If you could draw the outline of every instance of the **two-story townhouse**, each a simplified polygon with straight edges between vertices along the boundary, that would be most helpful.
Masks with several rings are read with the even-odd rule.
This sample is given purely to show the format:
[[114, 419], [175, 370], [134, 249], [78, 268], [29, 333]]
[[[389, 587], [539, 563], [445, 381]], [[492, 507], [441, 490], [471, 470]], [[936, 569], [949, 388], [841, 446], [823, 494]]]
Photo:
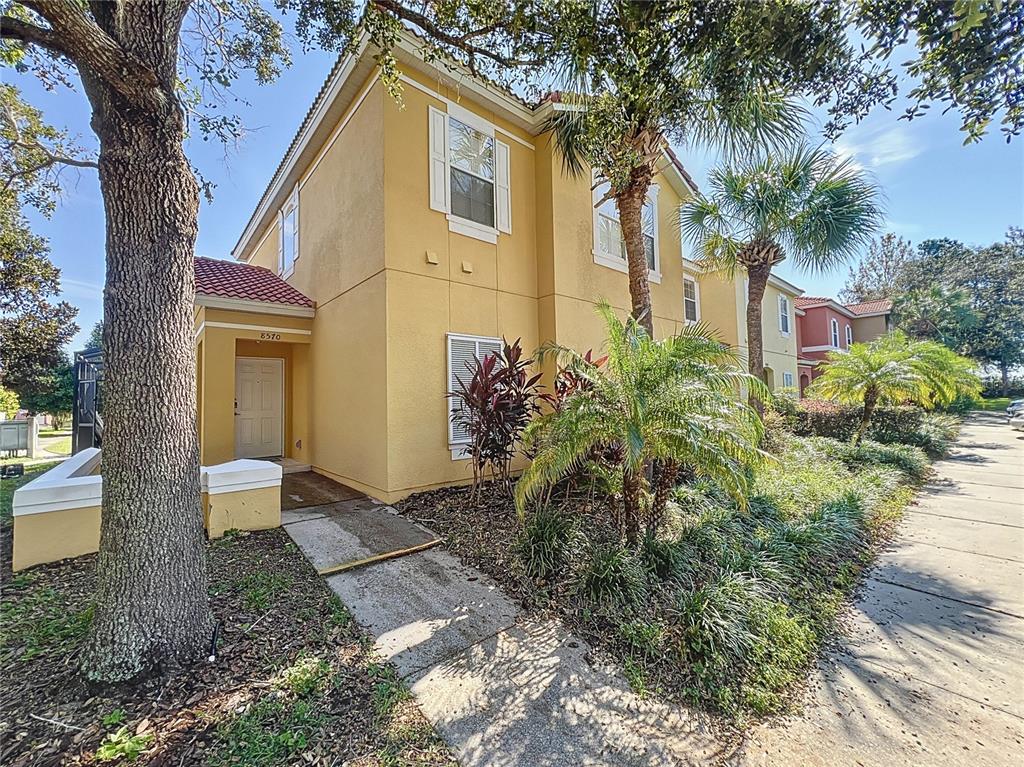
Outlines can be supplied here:
[[869, 342], [892, 330], [892, 302], [888, 299], [845, 305], [827, 297], [802, 297], [795, 300], [798, 311], [797, 324], [799, 344], [799, 386], [801, 395], [813, 379], [821, 374], [821, 364], [830, 352], [847, 350], [851, 344]]
[[[464, 452], [466, 437], [450, 424], [450, 393], [467, 360], [498, 348], [501, 338], [520, 339], [527, 353], [549, 340], [579, 349], [600, 348], [604, 331], [593, 307], [604, 298], [625, 315], [630, 305], [623, 248], [614, 204], [595, 205], [604, 194], [587, 179], [568, 176], [544, 126], [557, 100], [532, 106], [488, 82], [423, 63], [415, 38], [405, 35], [395, 50], [403, 71], [401, 105], [381, 85], [372, 52], [366, 45], [338, 60], [232, 251], [239, 263], [197, 259], [196, 342], [200, 400], [199, 425], [203, 463], [211, 464], [239, 457], [283, 456], [286, 465], [311, 469], [386, 501], [415, 491], [466, 480], [471, 474]], [[644, 217], [656, 335], [670, 335], [689, 321], [708, 320], [708, 295], [736, 294], [737, 286], [703, 274], [684, 262], [674, 211], [694, 192], [694, 184], [676, 158], [667, 150], [651, 189]], [[733, 344], [734, 317], [719, 328]]]
[[[803, 290], [776, 275], [771, 275], [762, 298], [762, 339], [765, 383], [773, 390], [785, 387], [795, 387], [797, 378], [797, 349], [796, 303]], [[740, 276], [731, 281], [715, 275], [705, 275], [701, 283], [703, 318], [737, 349], [745, 364], [748, 349], [746, 324], [747, 294], [746, 280]]]

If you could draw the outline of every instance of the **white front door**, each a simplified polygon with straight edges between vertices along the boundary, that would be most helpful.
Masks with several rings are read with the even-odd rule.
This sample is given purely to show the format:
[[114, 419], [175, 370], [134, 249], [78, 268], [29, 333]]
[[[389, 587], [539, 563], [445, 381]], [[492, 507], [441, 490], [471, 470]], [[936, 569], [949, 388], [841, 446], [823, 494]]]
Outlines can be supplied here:
[[283, 455], [283, 419], [284, 361], [280, 359], [237, 357], [236, 362], [235, 420], [235, 455], [240, 458], [251, 458], [277, 456]]

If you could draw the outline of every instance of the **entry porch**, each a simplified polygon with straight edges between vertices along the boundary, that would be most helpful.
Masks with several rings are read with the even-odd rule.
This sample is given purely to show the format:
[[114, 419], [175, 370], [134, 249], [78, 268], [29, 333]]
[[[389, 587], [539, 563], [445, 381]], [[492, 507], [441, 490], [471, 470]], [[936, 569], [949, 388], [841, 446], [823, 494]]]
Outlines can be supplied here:
[[278, 462], [286, 472], [308, 470], [310, 462], [309, 430], [310, 408], [310, 349], [314, 311], [313, 302], [268, 270], [239, 263], [196, 258], [197, 295], [194, 325], [198, 405], [198, 427], [202, 465], [212, 465], [240, 458], [259, 458]]

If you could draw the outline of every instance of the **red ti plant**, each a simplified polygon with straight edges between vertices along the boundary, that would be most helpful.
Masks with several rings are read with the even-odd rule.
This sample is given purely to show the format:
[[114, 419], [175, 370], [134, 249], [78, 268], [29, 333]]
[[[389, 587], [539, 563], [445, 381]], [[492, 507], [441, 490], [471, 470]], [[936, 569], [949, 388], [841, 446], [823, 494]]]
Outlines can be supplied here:
[[452, 422], [468, 431], [473, 471], [473, 493], [475, 498], [487, 470], [506, 492], [511, 492], [511, 464], [520, 436], [532, 417], [539, 411], [540, 374], [529, 375], [528, 371], [533, 359], [523, 359], [520, 338], [513, 343], [504, 342], [501, 355], [490, 354], [467, 364], [468, 381], [458, 378], [458, 388], [449, 394], [460, 402], [462, 406], [452, 412]]

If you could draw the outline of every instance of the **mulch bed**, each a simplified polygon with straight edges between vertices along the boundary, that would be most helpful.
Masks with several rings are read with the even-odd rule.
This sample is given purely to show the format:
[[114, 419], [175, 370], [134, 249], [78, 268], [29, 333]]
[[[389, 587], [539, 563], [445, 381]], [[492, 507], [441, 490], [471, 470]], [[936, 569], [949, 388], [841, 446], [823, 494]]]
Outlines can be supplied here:
[[[235, 534], [209, 544], [211, 604], [222, 627], [217, 661], [155, 677], [128, 688], [91, 693], [75, 670], [93, 592], [95, 556], [39, 567], [13, 577], [5, 565], [0, 582], [3, 589], [3, 624], [0, 651], [3, 679], [0, 699], [0, 764], [7, 766], [96, 764], [96, 751], [104, 739], [122, 727], [146, 737], [146, 749], [133, 763], [154, 765], [247, 764], [375, 765], [380, 764], [449, 765], [455, 761], [400, 685], [391, 668], [373, 656], [372, 645], [282, 530]], [[231, 729], [256, 703], [283, 703], [294, 717], [286, 724], [300, 733], [291, 745], [275, 741], [272, 749], [254, 750]], [[281, 687], [281, 670], [311, 656], [325, 662], [325, 681], [311, 697]], [[263, 721], [271, 739], [286, 725]], [[296, 726], [295, 711], [312, 712]]]

